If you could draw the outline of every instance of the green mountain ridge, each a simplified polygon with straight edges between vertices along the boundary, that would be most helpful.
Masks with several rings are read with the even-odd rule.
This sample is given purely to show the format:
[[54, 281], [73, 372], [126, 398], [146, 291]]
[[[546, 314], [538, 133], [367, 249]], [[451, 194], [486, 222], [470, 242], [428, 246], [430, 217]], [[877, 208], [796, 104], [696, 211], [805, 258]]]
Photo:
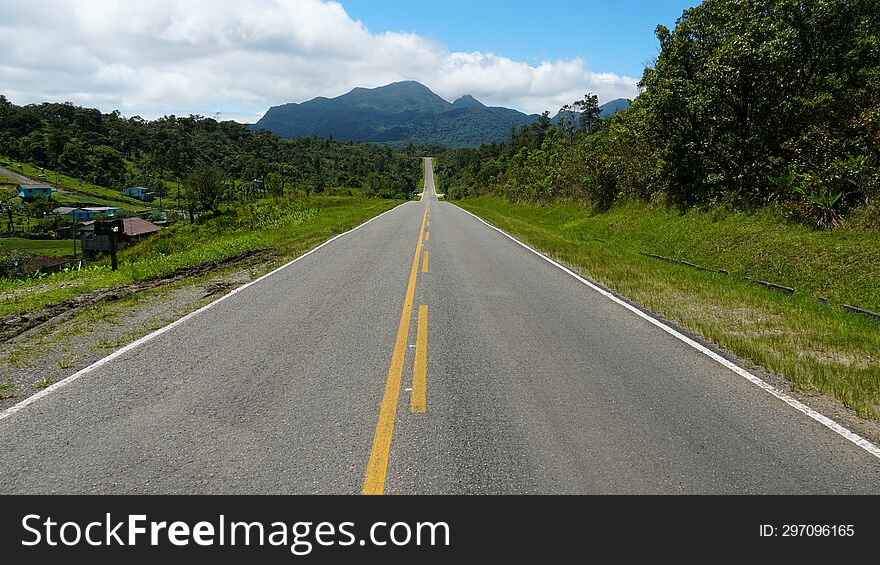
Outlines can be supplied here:
[[404, 81], [370, 89], [358, 87], [343, 95], [333, 98], [320, 97], [301, 103], [291, 103], [273, 107], [251, 128], [255, 130], [265, 130], [282, 137], [316, 136], [346, 141], [389, 144], [393, 146], [439, 144], [451, 147], [476, 147], [486, 143], [507, 140], [512, 129], [518, 129], [537, 120], [539, 115], [527, 114], [508, 108], [486, 106], [470, 95], [464, 95], [451, 103], [445, 100], [420, 83], [413, 81]]

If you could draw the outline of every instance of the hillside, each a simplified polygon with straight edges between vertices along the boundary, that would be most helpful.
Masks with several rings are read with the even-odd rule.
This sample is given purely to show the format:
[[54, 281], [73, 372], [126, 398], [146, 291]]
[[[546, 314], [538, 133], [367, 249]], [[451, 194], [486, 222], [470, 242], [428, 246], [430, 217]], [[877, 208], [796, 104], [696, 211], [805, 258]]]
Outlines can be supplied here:
[[[292, 103], [270, 108], [263, 118], [250, 127], [255, 130], [265, 129], [281, 137], [314, 136], [349, 141], [379, 143], [400, 146], [408, 144], [439, 144], [454, 148], [465, 147], [477, 147], [485, 143], [507, 141], [512, 128], [518, 129], [537, 120], [538, 114], [529, 115], [509, 108], [486, 106], [470, 95], [465, 95], [451, 103], [438, 96], [425, 86], [415, 81], [404, 81], [372, 89], [356, 88], [344, 95], [334, 98], [319, 97], [302, 103]], [[601, 106], [605, 118], [629, 107], [630, 101], [618, 99]]]
[[604, 120], [612, 116], [627, 109], [631, 106], [631, 101], [621, 98], [619, 99], [615, 99], [600, 106], [601, 116]]
[[507, 108], [485, 106], [468, 94], [451, 103], [438, 96], [422, 84], [412, 81], [404, 81], [373, 89], [357, 88], [346, 94], [332, 99], [321, 97], [298, 104], [294, 103], [273, 107], [252, 128], [256, 130], [264, 129], [283, 137], [314, 136], [350, 141], [385, 143], [395, 145], [438, 143], [452, 147], [476, 147], [482, 144], [507, 139], [512, 128], [519, 128], [535, 121], [538, 117]]

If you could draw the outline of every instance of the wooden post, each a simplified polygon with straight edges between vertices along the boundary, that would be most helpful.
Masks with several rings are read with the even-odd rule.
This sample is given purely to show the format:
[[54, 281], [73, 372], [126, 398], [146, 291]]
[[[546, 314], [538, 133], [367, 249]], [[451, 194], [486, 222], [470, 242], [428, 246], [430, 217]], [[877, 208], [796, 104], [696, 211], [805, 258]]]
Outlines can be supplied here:
[[113, 271], [117, 270], [118, 265], [117, 260], [117, 249], [118, 231], [118, 227], [114, 226], [111, 230], [110, 239], [110, 244], [111, 266]]

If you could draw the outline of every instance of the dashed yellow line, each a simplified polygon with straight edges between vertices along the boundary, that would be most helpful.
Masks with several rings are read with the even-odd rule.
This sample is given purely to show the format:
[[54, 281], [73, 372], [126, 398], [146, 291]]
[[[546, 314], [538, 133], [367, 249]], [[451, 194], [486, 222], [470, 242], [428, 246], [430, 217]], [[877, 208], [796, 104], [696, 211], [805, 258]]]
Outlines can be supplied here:
[[428, 252], [426, 249], [424, 252], [422, 264], [422, 272], [427, 274], [428, 270]]
[[425, 242], [428, 242], [429, 238], [429, 232], [425, 232], [424, 236], [425, 240]]
[[420, 305], [419, 310], [417, 336], [411, 400], [410, 410], [414, 413], [426, 413], [426, 378], [427, 356], [427, 332], [428, 310], [427, 305]]
[[403, 308], [392, 355], [391, 365], [388, 372], [384, 394], [381, 404], [370, 456], [367, 467], [362, 495], [379, 495], [383, 494], [395, 418], [410, 326], [419, 261], [428, 213], [428, 205], [426, 204], [420, 230], [418, 242], [413, 260]]

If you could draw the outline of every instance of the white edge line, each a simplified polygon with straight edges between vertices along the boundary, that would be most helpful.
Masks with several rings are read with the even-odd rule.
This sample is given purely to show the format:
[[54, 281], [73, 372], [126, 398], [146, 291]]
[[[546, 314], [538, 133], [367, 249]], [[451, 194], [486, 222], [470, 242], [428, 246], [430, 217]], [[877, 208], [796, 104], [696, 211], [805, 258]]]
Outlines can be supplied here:
[[570, 269], [474, 214], [456, 205], [461, 210], [562, 270], [590, 288], [642, 318], [688, 345], [799, 411], [863, 449], [875, 457], [880, 458], [880, 447], [840, 424], [785, 393], [741, 367], [679, 332], [648, 314], [581, 276]]
[[22, 410], [28, 406], [75, 381], [107, 363], [148, 342], [182, 324], [188, 320], [251, 286], [256, 284], [288, 267], [336, 240], [357, 230], [404, 205], [413, 201], [407, 201], [392, 208], [345, 232], [339, 234], [327, 240], [285, 264], [254, 280], [237, 288], [206, 305], [161, 328], [130, 343], [84, 368], [10, 407], [0, 412], [0, 421]]

